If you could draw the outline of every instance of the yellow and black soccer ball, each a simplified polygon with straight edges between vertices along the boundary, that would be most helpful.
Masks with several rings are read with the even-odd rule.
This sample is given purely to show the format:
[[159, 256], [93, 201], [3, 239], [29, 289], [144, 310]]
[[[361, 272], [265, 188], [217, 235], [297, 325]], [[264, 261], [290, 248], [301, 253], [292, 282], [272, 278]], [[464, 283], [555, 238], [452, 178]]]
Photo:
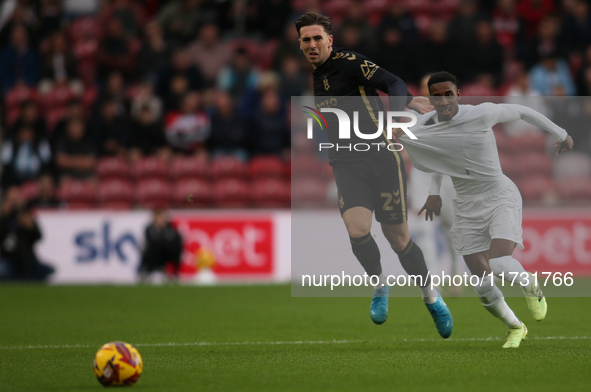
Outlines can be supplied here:
[[122, 342], [111, 342], [102, 346], [95, 355], [94, 364], [94, 373], [100, 383], [105, 386], [120, 386], [125, 385], [130, 386], [136, 383], [143, 371], [143, 362], [138, 350], [128, 343]]

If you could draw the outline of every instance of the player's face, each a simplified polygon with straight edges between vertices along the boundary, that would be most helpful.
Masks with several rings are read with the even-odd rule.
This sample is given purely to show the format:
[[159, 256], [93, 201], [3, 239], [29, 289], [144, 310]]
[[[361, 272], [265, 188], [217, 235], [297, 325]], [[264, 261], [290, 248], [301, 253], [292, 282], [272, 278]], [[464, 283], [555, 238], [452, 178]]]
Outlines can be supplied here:
[[459, 108], [458, 103], [460, 95], [459, 91], [455, 85], [450, 81], [432, 84], [429, 91], [430, 95], [430, 101], [438, 114], [439, 121], [447, 121], [453, 118], [458, 112]]
[[325, 62], [331, 53], [333, 40], [333, 35], [329, 36], [320, 25], [304, 26], [300, 30], [300, 40], [299, 38], [300, 47], [308, 61], [316, 68]]

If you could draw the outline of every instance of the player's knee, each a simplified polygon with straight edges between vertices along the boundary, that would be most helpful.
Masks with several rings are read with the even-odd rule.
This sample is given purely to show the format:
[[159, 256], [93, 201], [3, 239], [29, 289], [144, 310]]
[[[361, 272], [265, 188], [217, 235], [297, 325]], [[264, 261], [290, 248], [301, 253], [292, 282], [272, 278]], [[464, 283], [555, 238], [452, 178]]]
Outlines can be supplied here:
[[351, 238], [360, 238], [365, 236], [370, 233], [371, 226], [360, 224], [353, 224], [347, 226], [348, 233]]
[[408, 245], [411, 239], [410, 235], [411, 234], [407, 233], [402, 232], [404, 233], [399, 233], [393, 234], [389, 236], [388, 240], [392, 248], [395, 252], [400, 252], [404, 250]]

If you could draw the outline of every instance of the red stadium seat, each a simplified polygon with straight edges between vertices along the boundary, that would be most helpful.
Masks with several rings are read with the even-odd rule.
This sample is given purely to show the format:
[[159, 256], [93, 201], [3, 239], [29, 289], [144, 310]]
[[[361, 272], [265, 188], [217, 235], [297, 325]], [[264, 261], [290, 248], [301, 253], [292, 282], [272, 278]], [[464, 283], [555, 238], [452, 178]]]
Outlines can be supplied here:
[[227, 156], [220, 156], [213, 159], [211, 169], [212, 177], [216, 179], [228, 178], [232, 178], [239, 179], [244, 178], [246, 174], [246, 165], [241, 161], [237, 158], [233, 156], [225, 155]]
[[172, 195], [170, 183], [161, 179], [154, 178], [150, 179], [144, 179], [137, 184], [137, 199], [140, 206], [146, 208], [168, 208], [171, 203], [171, 195]]
[[214, 188], [214, 202], [218, 208], [246, 208], [249, 204], [249, 189], [248, 184], [244, 180], [233, 178], [227, 178], [216, 181]]
[[154, 157], [146, 157], [137, 161], [134, 166], [132, 172], [137, 181], [156, 178], [157, 179], [168, 180], [169, 176], [169, 169], [167, 163], [161, 159]]
[[292, 188], [292, 206], [301, 207], [320, 207], [324, 205], [326, 201], [326, 195], [327, 191], [325, 182], [316, 177], [299, 177], [293, 179], [291, 184]]
[[315, 156], [303, 155], [294, 158], [291, 163], [291, 174], [292, 178], [301, 177], [299, 176], [310, 177], [314, 176], [321, 177], [322, 175], [323, 167], [319, 160]]
[[96, 187], [94, 183], [90, 181], [76, 180], [65, 180], [60, 183], [58, 190], [58, 197], [67, 203], [69, 209], [79, 209], [92, 208], [95, 206], [96, 194]]
[[122, 158], [114, 157], [107, 157], [99, 160], [96, 169], [96, 173], [99, 179], [103, 180], [108, 179], [115, 179], [115, 178], [127, 180], [130, 178], [131, 168], [128, 162]]
[[519, 159], [509, 154], [499, 154], [500, 163], [503, 173], [514, 181], [516, 181], [522, 177], [525, 171], [525, 166], [517, 160]]
[[552, 171], [553, 163], [551, 158], [543, 152], [541, 153], [529, 152], [521, 154], [515, 156], [515, 161], [524, 166], [524, 174], [529, 176], [530, 175], [542, 175], [548, 177], [552, 177]]
[[7, 112], [16, 109], [20, 109], [21, 104], [26, 101], [31, 100], [38, 102], [39, 100], [39, 96], [36, 90], [25, 85], [17, 85], [7, 92], [5, 96], [5, 105]]
[[587, 177], [581, 178], [572, 178], [562, 181], [558, 185], [558, 193], [561, 199], [568, 201], [588, 201], [591, 197], [591, 179]]
[[132, 185], [128, 180], [112, 178], [100, 182], [98, 192], [98, 197], [99, 203], [102, 208], [119, 209], [131, 209], [134, 204], [134, 190]]
[[251, 178], [279, 178], [283, 177], [284, 171], [284, 166], [283, 162], [279, 157], [275, 156], [261, 156], [253, 158], [249, 163], [248, 166], [248, 172]]
[[61, 86], [59, 87], [55, 87], [45, 94], [42, 95], [41, 98], [43, 109], [47, 112], [55, 108], [66, 108], [69, 102], [74, 96], [74, 94], [70, 88], [65, 86]]
[[181, 156], [176, 158], [175, 158], [170, 168], [170, 176], [178, 181], [181, 179], [199, 179], [197, 178], [205, 179], [210, 177], [210, 166], [209, 162], [199, 158], [187, 156]]
[[552, 179], [546, 176], [536, 175], [538, 176], [529, 176], [518, 182], [517, 185], [524, 200], [525, 201], [540, 201], [547, 195], [551, 195], [555, 194], [557, 189], [556, 185]]
[[256, 207], [269, 208], [284, 208], [290, 206], [291, 191], [289, 182], [287, 181], [275, 178], [261, 178], [254, 181], [251, 185], [251, 197]]
[[101, 27], [98, 19], [91, 17], [81, 17], [83, 18], [78, 18], [71, 23], [69, 27], [69, 34], [72, 40], [75, 41], [92, 38], [97, 39], [101, 36]]
[[182, 179], [175, 184], [173, 190], [173, 202], [176, 207], [183, 208], [206, 208], [211, 206], [213, 194], [213, 188], [210, 182], [202, 179]]
[[21, 185], [20, 187], [22, 195], [23, 198], [28, 201], [33, 199], [37, 197], [38, 195], [38, 185], [36, 181], [28, 181]]

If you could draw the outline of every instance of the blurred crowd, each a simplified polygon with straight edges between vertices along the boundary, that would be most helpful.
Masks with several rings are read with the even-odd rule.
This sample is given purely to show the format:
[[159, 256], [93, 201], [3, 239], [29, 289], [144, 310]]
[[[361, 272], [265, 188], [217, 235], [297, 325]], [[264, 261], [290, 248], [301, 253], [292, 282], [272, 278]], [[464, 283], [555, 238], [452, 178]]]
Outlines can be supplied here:
[[[445, 69], [457, 75], [463, 95], [554, 96], [591, 95], [591, 9], [588, 0], [328, 0], [5, 0], [0, 7], [0, 86], [2, 105], [1, 192], [17, 185], [27, 198], [46, 208], [59, 205], [71, 194], [87, 195], [83, 206], [95, 205], [107, 178], [100, 173], [101, 162], [111, 162], [111, 176], [120, 181], [104, 194], [159, 188], [153, 200], [184, 207], [182, 194], [200, 195], [203, 206], [224, 206], [216, 201], [228, 196], [231, 206], [250, 206], [258, 194], [259, 206], [289, 206], [289, 177], [290, 143], [289, 97], [311, 94], [311, 68], [300, 52], [294, 22], [304, 11], [319, 11], [332, 18], [335, 44], [364, 54], [408, 83], [410, 91], [417, 94], [423, 75]], [[214, 177], [207, 168], [192, 178], [169, 175], [182, 166], [212, 168], [219, 161], [227, 178]], [[583, 132], [576, 142], [581, 154], [591, 151], [590, 134]], [[137, 195], [128, 195], [109, 204], [126, 208], [137, 205]], [[165, 164], [168, 172], [136, 169]], [[141, 186], [140, 181], [157, 178], [160, 184]], [[255, 168], [275, 165], [284, 165], [273, 172]], [[253, 188], [260, 172], [266, 181]]]

